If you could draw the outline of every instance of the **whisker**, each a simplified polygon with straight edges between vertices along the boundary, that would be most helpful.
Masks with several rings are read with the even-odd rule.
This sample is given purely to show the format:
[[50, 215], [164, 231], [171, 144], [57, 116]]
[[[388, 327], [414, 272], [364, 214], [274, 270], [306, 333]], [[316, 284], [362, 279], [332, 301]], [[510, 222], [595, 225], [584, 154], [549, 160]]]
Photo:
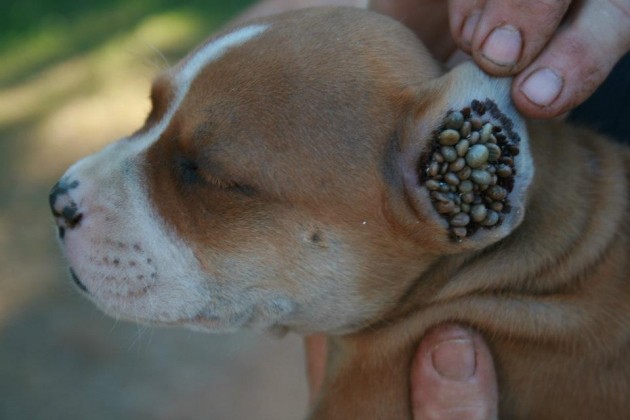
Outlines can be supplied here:
[[159, 48], [158, 48], [154, 45], [148, 42], [144, 43], [155, 52], [162, 60], [166, 67], [166, 68], [170, 68], [171, 66], [167, 58]]

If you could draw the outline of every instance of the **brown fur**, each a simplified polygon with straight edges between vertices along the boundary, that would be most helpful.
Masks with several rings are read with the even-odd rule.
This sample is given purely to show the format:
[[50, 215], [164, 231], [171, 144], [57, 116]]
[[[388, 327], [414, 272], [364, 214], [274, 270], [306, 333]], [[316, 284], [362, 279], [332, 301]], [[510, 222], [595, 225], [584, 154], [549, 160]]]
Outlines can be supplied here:
[[[222, 287], [243, 283], [264, 293], [281, 291], [294, 300], [297, 309], [279, 327], [308, 333], [322, 330], [331, 334], [330, 361], [323, 390], [310, 418], [316, 419], [410, 419], [409, 364], [421, 338], [433, 326], [450, 320], [468, 325], [482, 333], [492, 349], [498, 373], [501, 418], [566, 419], [621, 418], [630, 415], [630, 262], [629, 151], [592, 133], [555, 123], [541, 122], [528, 124], [535, 176], [527, 192], [511, 197], [521, 213], [502, 227], [454, 244], [420, 187], [409, 186], [419, 158], [437, 125], [456, 100], [471, 100], [469, 89], [485, 76], [470, 68], [445, 74], [411, 33], [395, 22], [360, 10], [323, 8], [263, 19], [273, 24], [268, 32], [236, 49], [201, 71], [167, 129], [142, 159], [142, 173], [161, 218], [191, 246], [206, 275]], [[154, 86], [154, 113], [147, 126], [160, 119], [171, 96], [167, 74]]]
[[[380, 256], [380, 266], [365, 264], [361, 287], [367, 302], [379, 301], [377, 313], [356, 333], [331, 337], [330, 363], [324, 387], [311, 419], [410, 418], [408, 366], [421, 337], [431, 326], [451, 320], [472, 326], [486, 337], [494, 355], [498, 373], [501, 418], [617, 418], [630, 413], [630, 288], [628, 151], [592, 133], [558, 124], [540, 122], [529, 125], [536, 175], [528, 196], [525, 220], [506, 238], [488, 246], [457, 253], [447, 241], [442, 227], [424, 221], [419, 227], [399, 197], [404, 194], [398, 171], [387, 157], [400, 122], [417, 92], [440, 72], [405, 31], [383, 20], [373, 27], [375, 18], [328, 11], [315, 18], [320, 26], [313, 26], [310, 13], [288, 15], [274, 21], [273, 39], [244, 46], [205, 71], [195, 90], [211, 94], [198, 100], [192, 94], [171, 129], [174, 140], [158, 142], [148, 154], [153, 191], [181, 197], [160, 209], [190, 243], [203, 245], [199, 251], [201, 262], [220, 249], [237, 248], [243, 239], [263, 240], [290, 259], [301, 258], [283, 247], [292, 224], [311, 221], [313, 234], [333, 227], [343, 230], [355, 253]], [[246, 188], [250, 194], [233, 194], [222, 189], [199, 196], [179, 186], [160, 163], [177, 154], [208, 158], [202, 163], [209, 175]], [[337, 54], [331, 34], [344, 40], [344, 55]], [[435, 107], [436, 91], [422, 98], [423, 106]], [[189, 211], [193, 200], [205, 201], [204, 212]], [[246, 73], [237, 70], [245, 63], [252, 67]], [[373, 30], [383, 31], [370, 40], [366, 38]], [[369, 228], [361, 231], [361, 220], [368, 220]], [[322, 30], [301, 34], [301, 28]], [[440, 246], [450, 249], [446, 254], [439, 253]]]
[[443, 258], [420, 277], [390, 315], [371, 328], [353, 335], [334, 338], [329, 356], [332, 360], [320, 401], [311, 418], [410, 418], [408, 377], [411, 359], [421, 338], [430, 327], [446, 321], [455, 321], [472, 326], [486, 337], [494, 355], [499, 381], [501, 418], [564, 419], [622, 418], [630, 412], [630, 301], [629, 262], [630, 212], [628, 204], [630, 169], [627, 150], [589, 132], [558, 124], [541, 122], [530, 124], [532, 146], [537, 170], [525, 221], [510, 237], [475, 254]]

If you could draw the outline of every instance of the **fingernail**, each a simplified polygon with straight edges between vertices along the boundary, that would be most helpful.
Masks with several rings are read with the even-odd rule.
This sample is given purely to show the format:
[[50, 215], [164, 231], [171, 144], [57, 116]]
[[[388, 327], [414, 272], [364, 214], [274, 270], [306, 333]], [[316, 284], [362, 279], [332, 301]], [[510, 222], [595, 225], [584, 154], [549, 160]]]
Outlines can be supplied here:
[[506, 67], [515, 65], [520, 57], [522, 46], [522, 39], [519, 31], [513, 26], [507, 25], [494, 29], [484, 42], [481, 52], [484, 57], [498, 66]]
[[467, 17], [462, 27], [460, 38], [460, 40], [464, 45], [469, 46], [472, 44], [472, 40], [477, 24], [478, 24], [481, 13], [480, 11], [474, 11]]
[[525, 96], [532, 102], [540, 106], [548, 106], [556, 100], [562, 90], [563, 84], [563, 78], [556, 72], [549, 68], [542, 68], [531, 74], [521, 85], [520, 89]]
[[452, 337], [448, 337], [442, 342], [436, 345], [433, 349], [431, 355], [433, 366], [439, 375], [445, 378], [456, 381], [462, 381], [467, 379], [474, 375], [476, 368], [476, 363], [475, 350], [472, 338], [465, 330], [458, 329], [456, 334]]

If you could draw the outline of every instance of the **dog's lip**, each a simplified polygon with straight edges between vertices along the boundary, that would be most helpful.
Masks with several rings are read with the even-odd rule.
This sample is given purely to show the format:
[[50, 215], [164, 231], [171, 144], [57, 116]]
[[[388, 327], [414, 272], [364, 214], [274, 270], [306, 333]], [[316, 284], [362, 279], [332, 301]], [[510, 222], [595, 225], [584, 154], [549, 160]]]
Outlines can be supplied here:
[[75, 271], [71, 268], [68, 270], [70, 271], [70, 275], [73, 281], [81, 291], [88, 294], [90, 293], [87, 287], [79, 278]]

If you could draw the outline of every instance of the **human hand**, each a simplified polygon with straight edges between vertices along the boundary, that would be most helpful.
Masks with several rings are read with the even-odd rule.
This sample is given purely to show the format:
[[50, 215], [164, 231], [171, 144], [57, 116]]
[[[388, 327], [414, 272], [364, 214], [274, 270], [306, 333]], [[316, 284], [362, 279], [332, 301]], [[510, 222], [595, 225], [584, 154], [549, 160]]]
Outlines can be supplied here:
[[455, 325], [444, 325], [431, 330], [422, 340], [411, 367], [411, 396], [413, 417], [417, 420], [459, 419], [464, 420], [485, 419], [496, 419], [498, 414], [498, 395], [495, 372], [492, 357], [486, 343], [477, 332]]
[[[418, 33], [440, 60], [447, 49], [445, 40], [435, 49], [433, 44], [437, 32], [443, 39], [450, 36], [439, 28], [448, 25], [453, 41], [464, 51], [471, 54], [476, 63], [489, 74], [500, 76], [515, 76], [512, 89], [514, 103], [522, 114], [536, 118], [549, 118], [567, 112], [587, 99], [604, 80], [614, 65], [630, 48], [630, 0], [450, 0], [446, 2], [431, 0], [372, 0], [371, 7], [400, 20]], [[422, 27], [430, 27], [433, 34], [431, 39], [424, 39]], [[447, 7], [448, 23], [441, 21]]]
[[[494, 367], [489, 349], [478, 333], [455, 325], [444, 325], [431, 330], [423, 339], [417, 351], [412, 364], [410, 376], [411, 380], [411, 397], [413, 418], [418, 420], [449, 419], [454, 418], [463, 420], [484, 419], [497, 419], [498, 395]], [[305, 341], [307, 358], [307, 369], [311, 402], [313, 402], [323, 381], [326, 355], [326, 338], [321, 335], [308, 337]]]

